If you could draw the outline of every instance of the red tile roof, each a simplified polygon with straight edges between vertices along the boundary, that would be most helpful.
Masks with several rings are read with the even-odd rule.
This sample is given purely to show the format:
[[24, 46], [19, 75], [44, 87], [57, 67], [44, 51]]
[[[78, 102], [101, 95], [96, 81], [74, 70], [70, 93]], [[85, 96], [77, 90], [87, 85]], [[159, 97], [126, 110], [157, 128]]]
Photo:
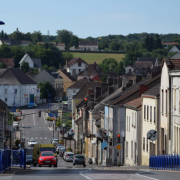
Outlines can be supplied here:
[[63, 43], [58, 43], [57, 46], [65, 46], [65, 44]]
[[15, 65], [14, 60], [13, 58], [0, 58], [0, 62], [1, 62], [7, 65], [8, 66], [14, 66]]
[[136, 99], [125, 104], [126, 108], [127, 107], [130, 106], [128, 107], [140, 108], [142, 105], [142, 97], [140, 97]]

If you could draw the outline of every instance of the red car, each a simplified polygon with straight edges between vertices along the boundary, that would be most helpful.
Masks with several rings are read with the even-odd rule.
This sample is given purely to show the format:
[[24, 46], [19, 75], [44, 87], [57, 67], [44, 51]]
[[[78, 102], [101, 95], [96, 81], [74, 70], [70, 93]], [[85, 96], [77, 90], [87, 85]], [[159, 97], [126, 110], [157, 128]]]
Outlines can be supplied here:
[[57, 158], [55, 157], [53, 152], [51, 151], [45, 151], [41, 152], [41, 153], [38, 160], [39, 164], [39, 167], [41, 167], [41, 165], [49, 165], [50, 168], [52, 164], [53, 165], [55, 166], [53, 167], [57, 167]]

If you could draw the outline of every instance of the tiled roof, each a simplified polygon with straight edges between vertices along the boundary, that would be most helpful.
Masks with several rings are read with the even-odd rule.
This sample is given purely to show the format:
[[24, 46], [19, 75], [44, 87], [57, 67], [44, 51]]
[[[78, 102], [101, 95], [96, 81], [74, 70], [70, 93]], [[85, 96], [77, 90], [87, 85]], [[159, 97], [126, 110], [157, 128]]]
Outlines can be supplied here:
[[34, 63], [34, 67], [41, 68], [42, 68], [42, 66], [41, 59], [39, 58], [32, 58], [32, 60]]
[[87, 79], [80, 79], [80, 80], [71, 85], [68, 89], [81, 89], [87, 81], [90, 81]]
[[[51, 69], [45, 69], [49, 74], [55, 78], [56, 78], [60, 77], [58, 75], [58, 73]], [[61, 76], [60, 78], [62, 78]], [[54, 73], [56, 74], [53, 74]]]
[[23, 40], [22, 39], [21, 44], [32, 44], [32, 42], [31, 41]]
[[146, 58], [142, 57], [140, 57], [136, 60], [139, 61], [152, 61], [154, 63], [156, 60], [156, 58], [152, 58], [146, 57], [148, 58], [144, 57]]
[[152, 77], [150, 75], [150, 79], [146, 80], [147, 81], [143, 81], [143, 80], [136, 84], [128, 88], [124, 91], [122, 92], [120, 97], [111, 102], [110, 101], [110, 105], [122, 105], [126, 103], [139, 97], [140, 86], [141, 84], [148, 85], [148, 89], [150, 89], [156, 85], [160, 83], [161, 75], [161, 74], [156, 75], [158, 76]]
[[7, 105], [5, 102], [0, 99], [0, 110], [6, 111]]
[[152, 67], [153, 61], [136, 61], [135, 63], [135, 67], [140, 68], [148, 68], [149, 67], [150, 69], [151, 65]]
[[93, 88], [95, 87], [99, 87], [101, 83], [99, 82], [86, 82], [83, 86], [73, 98], [73, 99], [78, 98], [85, 98], [87, 96], [87, 92], [89, 88], [95, 89]]
[[98, 44], [97, 40], [96, 42], [92, 41], [79, 41], [79, 46], [86, 46], [84, 45], [97, 46]]
[[101, 75], [102, 73], [102, 69], [96, 64], [90, 64], [85, 70], [80, 72], [78, 75], [79, 76], [92, 76]]
[[162, 42], [162, 45], [173, 45], [178, 44], [178, 42]]
[[67, 66], [69, 67], [78, 62], [82, 62], [86, 64], [87, 64], [83, 59], [79, 58], [73, 58], [72, 60], [68, 62]]
[[170, 57], [170, 61], [172, 59], [180, 59], [180, 53], [179, 52], [174, 55], [175, 56]]
[[38, 84], [28, 76], [21, 70], [17, 68], [9, 68], [7, 69], [0, 69], [0, 84], [12, 84], [10, 85], [15, 84]]
[[72, 81], [76, 81], [76, 80], [72, 75], [71, 77], [70, 73], [68, 73], [66, 69], [63, 69], [59, 70], [63, 72], [61, 73], [63, 73]]
[[0, 62], [1, 62], [7, 65], [8, 66], [14, 66], [15, 65], [14, 60], [13, 58], [0, 58]]
[[65, 44], [63, 43], [58, 43], [57, 46], [65, 46]]
[[145, 95], [152, 96], [156, 96], [156, 97], [160, 95], [160, 84], [157, 84], [157, 85], [153, 87], [149, 90], [142, 94], [142, 96], [147, 96]]
[[134, 100], [127, 103], [124, 105], [127, 107], [140, 108], [142, 105], [142, 97], [138, 97], [140, 98], [134, 99]]

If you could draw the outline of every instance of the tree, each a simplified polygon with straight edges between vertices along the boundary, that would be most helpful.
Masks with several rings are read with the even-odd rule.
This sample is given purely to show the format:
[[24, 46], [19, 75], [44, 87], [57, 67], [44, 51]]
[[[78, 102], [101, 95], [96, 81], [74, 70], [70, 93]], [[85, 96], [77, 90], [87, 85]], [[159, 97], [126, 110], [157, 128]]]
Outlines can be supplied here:
[[38, 43], [36, 42], [41, 42], [42, 40], [42, 35], [40, 31], [33, 31], [35, 32], [31, 34], [31, 38], [33, 43], [36, 44]]
[[63, 52], [62, 55], [65, 62], [66, 60], [69, 61], [73, 59], [74, 57], [72, 56], [74, 55], [69, 52]]
[[10, 58], [11, 56], [11, 49], [7, 44], [3, 43], [0, 47], [0, 54], [1, 58]]
[[77, 36], [73, 35], [72, 37], [71, 35], [71, 40], [69, 44], [69, 48], [73, 46], [75, 46], [77, 48], [79, 44], [79, 38]]
[[11, 34], [10, 35], [11, 40], [12, 39], [16, 39], [18, 42], [22, 40], [23, 40], [23, 36], [22, 32], [19, 31], [17, 27], [17, 30], [15, 31]]
[[124, 74], [125, 72], [124, 66], [122, 61], [121, 60], [118, 64], [117, 74], [120, 75]]
[[57, 33], [58, 37], [57, 38], [58, 42], [63, 43], [65, 43], [66, 48], [65, 46], [66, 50], [67, 50], [71, 41], [71, 36], [72, 38], [73, 34], [71, 31], [65, 30], [58, 30]]
[[25, 73], [27, 73], [29, 69], [29, 63], [27, 62], [23, 62], [21, 66], [21, 70]]
[[[54, 98], [56, 95], [56, 91], [55, 90], [49, 82], [44, 82], [46, 83], [39, 83], [38, 86], [40, 89], [40, 96], [41, 98], [45, 98], [48, 99], [48, 93], [49, 91], [50, 98], [49, 96], [50, 99], [54, 99]], [[46, 91], [48, 90], [48, 92]]]
[[42, 66], [41, 70], [46, 69], [48, 69], [48, 64], [47, 66], [46, 64]]
[[2, 30], [0, 34], [0, 39], [4, 39], [4, 31]]
[[161, 49], [162, 48], [162, 44], [161, 39], [159, 35], [160, 34], [156, 34], [154, 42], [154, 49]]
[[7, 68], [7, 65], [4, 63], [0, 63], [0, 68]]
[[38, 74], [39, 73], [39, 69], [37, 68], [30, 68], [31, 73], [34, 74]]

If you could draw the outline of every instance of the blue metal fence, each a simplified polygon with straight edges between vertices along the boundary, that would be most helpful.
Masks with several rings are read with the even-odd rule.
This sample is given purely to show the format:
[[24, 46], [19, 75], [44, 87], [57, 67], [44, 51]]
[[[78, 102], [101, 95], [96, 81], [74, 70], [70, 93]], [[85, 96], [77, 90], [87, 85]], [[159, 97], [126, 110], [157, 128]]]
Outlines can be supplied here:
[[9, 149], [2, 149], [4, 150], [0, 150], [0, 173], [4, 172], [8, 170], [10, 170], [11, 164], [11, 150]]
[[17, 166], [24, 167], [25, 170], [26, 168], [26, 149], [21, 149], [19, 150], [12, 150], [12, 157], [11, 166]]
[[150, 156], [149, 161], [149, 167], [150, 169], [165, 170], [180, 170], [180, 155], [176, 154], [178, 155], [174, 154], [176, 155], [162, 155], [154, 156]]

